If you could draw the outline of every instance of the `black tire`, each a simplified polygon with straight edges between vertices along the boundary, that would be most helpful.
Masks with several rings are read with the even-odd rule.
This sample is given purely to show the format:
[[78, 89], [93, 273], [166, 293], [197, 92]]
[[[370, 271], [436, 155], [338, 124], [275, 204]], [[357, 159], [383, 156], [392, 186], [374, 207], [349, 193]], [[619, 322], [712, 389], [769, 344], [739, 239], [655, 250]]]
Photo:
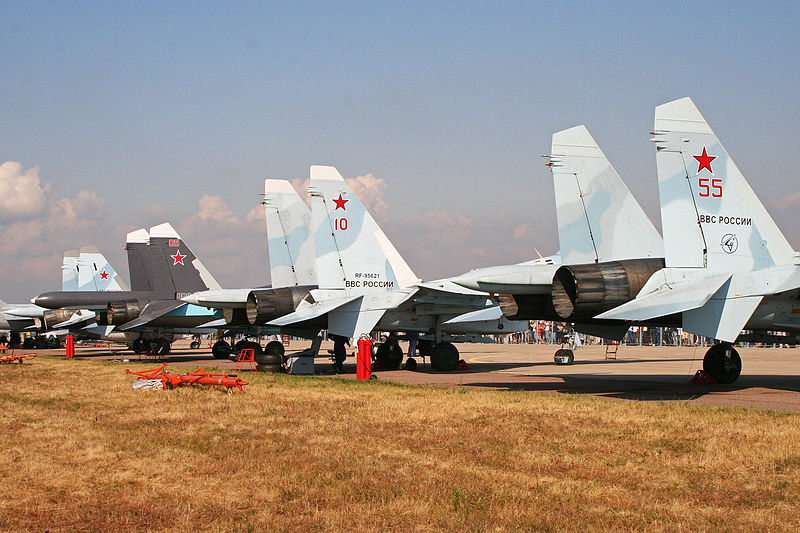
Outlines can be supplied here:
[[229, 344], [222, 340], [218, 340], [212, 347], [212, 356], [216, 359], [224, 359], [228, 358], [231, 352], [231, 348]]
[[37, 349], [47, 349], [48, 347], [48, 342], [45, 336], [37, 336], [34, 342], [34, 347]]
[[196, 340], [190, 343], [190, 349], [195, 350], [200, 348], [200, 342]]
[[417, 348], [418, 352], [421, 357], [430, 357], [432, 352], [433, 342], [429, 340], [419, 340], [417, 344]]
[[554, 360], [557, 365], [569, 365], [573, 364], [574, 360], [574, 354], [572, 350], [566, 349], [560, 349], [555, 352], [554, 356]]
[[714, 378], [719, 384], [730, 384], [736, 381], [741, 373], [742, 365], [741, 359], [736, 349], [729, 343], [720, 343], [709, 348], [705, 355], [703, 363], [703, 370]]
[[417, 361], [413, 358], [408, 358], [405, 363], [405, 369], [411, 371], [415, 371], [417, 368]]
[[157, 338], [151, 343], [154, 354], [160, 356], [164, 356], [170, 353], [171, 345], [166, 339], [162, 338]]
[[459, 361], [459, 353], [456, 347], [451, 342], [443, 342], [434, 346], [430, 354], [431, 367], [440, 371], [451, 371], [457, 368]]
[[48, 348], [52, 349], [56, 349], [60, 348], [60, 342], [56, 336], [52, 336], [47, 338], [47, 340]]
[[283, 372], [283, 366], [280, 364], [258, 364], [256, 369], [260, 372], [266, 372], [279, 373]]
[[33, 338], [31, 337], [26, 337], [22, 343], [23, 350], [24, 349], [31, 349], [35, 348], [35, 342]]
[[404, 354], [402, 350], [395, 341], [387, 341], [379, 345], [376, 351], [376, 360], [386, 369], [398, 369], [402, 363]]
[[260, 353], [255, 356], [255, 359], [258, 365], [283, 364], [283, 357], [280, 355], [271, 354], [267, 353]]
[[245, 339], [238, 341], [234, 344], [233, 349], [233, 350], [236, 354], [240, 353], [242, 349], [248, 348], [252, 347], [249, 345], [251, 341], [243, 340]]
[[133, 342], [130, 347], [133, 350], [135, 354], [140, 354], [144, 352], [143, 340], [140, 338], [136, 338]]
[[273, 341], [268, 342], [263, 351], [266, 355], [277, 355], [282, 357], [285, 353], [285, 349], [282, 343], [278, 341], [273, 340]]

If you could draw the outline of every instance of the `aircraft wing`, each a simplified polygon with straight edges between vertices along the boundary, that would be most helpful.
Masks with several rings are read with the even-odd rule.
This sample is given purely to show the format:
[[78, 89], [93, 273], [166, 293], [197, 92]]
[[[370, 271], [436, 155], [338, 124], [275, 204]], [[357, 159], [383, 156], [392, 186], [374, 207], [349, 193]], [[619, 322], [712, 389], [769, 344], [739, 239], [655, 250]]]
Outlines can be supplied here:
[[180, 300], [159, 300], [148, 303], [137, 318], [122, 325], [117, 328], [121, 331], [126, 331], [136, 327], [145, 325], [155, 319], [188, 304]]

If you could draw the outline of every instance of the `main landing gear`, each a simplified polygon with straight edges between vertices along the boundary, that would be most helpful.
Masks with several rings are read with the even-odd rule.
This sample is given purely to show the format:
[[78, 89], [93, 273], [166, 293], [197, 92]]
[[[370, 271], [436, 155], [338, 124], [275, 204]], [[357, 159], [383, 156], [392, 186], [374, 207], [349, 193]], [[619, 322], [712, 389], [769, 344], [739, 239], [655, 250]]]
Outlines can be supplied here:
[[703, 363], [703, 370], [721, 384], [730, 384], [737, 380], [741, 372], [742, 366], [741, 359], [736, 349], [729, 342], [722, 342], [722, 343], [714, 345], [706, 352]]
[[171, 347], [171, 343], [164, 338], [147, 339], [140, 337], [133, 341], [131, 348], [136, 354], [148, 353], [152, 355], [163, 356], [169, 354]]

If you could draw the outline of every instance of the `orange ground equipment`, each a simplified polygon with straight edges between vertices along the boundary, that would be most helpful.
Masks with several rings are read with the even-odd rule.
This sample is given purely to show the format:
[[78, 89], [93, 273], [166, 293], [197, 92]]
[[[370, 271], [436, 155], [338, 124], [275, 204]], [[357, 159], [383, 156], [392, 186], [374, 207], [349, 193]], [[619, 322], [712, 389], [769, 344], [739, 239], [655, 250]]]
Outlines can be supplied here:
[[[153, 369], [136, 372], [132, 371], [126, 369], [126, 373], [138, 376], [138, 381], [146, 380], [152, 383], [160, 381], [163, 389], [172, 389], [178, 386], [185, 385], [208, 385], [223, 386], [229, 391], [234, 387], [243, 390], [243, 386], [249, 383], [234, 375], [220, 374], [214, 374], [206, 372], [201, 368], [189, 374], [171, 374], [165, 370], [167, 363], [163, 365]], [[147, 387], [133, 387], [136, 388], [149, 388]]]
[[246, 366], [250, 366], [250, 370], [256, 371], [256, 363], [253, 348], [246, 348], [242, 349], [237, 357], [235, 371], [242, 371]]
[[369, 380], [371, 375], [372, 340], [367, 336], [363, 334], [357, 342], [357, 380]]
[[24, 358], [35, 357], [38, 355], [35, 353], [28, 353], [26, 354], [15, 354], [0, 356], [0, 363], [7, 363], [18, 362], [22, 365]]

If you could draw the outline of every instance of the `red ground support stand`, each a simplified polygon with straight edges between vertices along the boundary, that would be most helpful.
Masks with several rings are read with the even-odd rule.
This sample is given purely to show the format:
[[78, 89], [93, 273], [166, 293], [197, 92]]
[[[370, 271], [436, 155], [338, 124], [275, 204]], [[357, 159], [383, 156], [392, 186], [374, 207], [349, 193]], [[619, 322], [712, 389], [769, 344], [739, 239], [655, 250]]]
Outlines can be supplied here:
[[709, 374], [704, 371], [705, 370], [700, 369], [696, 373], [690, 382], [690, 383], [695, 384], [714, 384], [718, 383], [716, 379]]
[[70, 335], [66, 337], [66, 358], [69, 359], [73, 358], [74, 354], [74, 337]]
[[619, 341], [611, 341], [606, 344], [605, 357], [606, 360], [612, 359], [615, 360], [617, 359], [617, 354], [619, 346]]
[[366, 336], [362, 336], [357, 343], [357, 380], [369, 380], [371, 375], [372, 340]]
[[244, 369], [247, 365], [250, 365], [250, 369], [254, 371], [256, 370], [256, 362], [254, 356], [254, 349], [250, 348], [245, 348], [247, 349], [242, 349], [237, 358], [236, 362], [235, 371], [240, 371]]

